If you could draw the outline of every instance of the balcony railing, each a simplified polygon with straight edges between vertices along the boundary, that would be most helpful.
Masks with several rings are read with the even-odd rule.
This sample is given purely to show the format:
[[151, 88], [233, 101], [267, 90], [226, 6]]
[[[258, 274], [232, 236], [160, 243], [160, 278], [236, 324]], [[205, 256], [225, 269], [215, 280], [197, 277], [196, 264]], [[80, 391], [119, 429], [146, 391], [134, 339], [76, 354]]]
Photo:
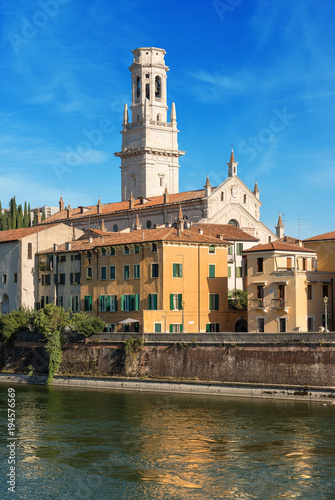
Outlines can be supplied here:
[[265, 302], [264, 298], [255, 298], [257, 299], [252, 299], [250, 302], [250, 309], [264, 309], [267, 307], [266, 300]]
[[286, 299], [282, 299], [278, 298], [276, 299], [272, 299], [271, 302], [271, 307], [275, 309], [285, 309], [289, 307], [288, 301]]

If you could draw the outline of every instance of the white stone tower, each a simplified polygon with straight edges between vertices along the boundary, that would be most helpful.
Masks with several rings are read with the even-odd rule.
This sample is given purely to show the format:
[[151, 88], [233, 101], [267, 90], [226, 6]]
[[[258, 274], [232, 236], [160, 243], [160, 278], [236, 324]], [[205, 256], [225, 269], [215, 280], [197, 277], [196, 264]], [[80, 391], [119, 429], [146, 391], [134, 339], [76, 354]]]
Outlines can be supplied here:
[[114, 154], [121, 159], [121, 179], [122, 191], [121, 196], [123, 201], [129, 199], [132, 192], [134, 198], [163, 195], [166, 187], [170, 194], [179, 192], [179, 166], [178, 157], [186, 153], [178, 150], [176, 114], [174, 102], [172, 104], [170, 122], [167, 122], [167, 97], [166, 84], [168, 68], [164, 60], [165, 51], [154, 47], [142, 48], [132, 50], [134, 57], [133, 63], [130, 67], [132, 82], [132, 89], [131, 122], [129, 118], [127, 103], [124, 109], [122, 136], [122, 151]]

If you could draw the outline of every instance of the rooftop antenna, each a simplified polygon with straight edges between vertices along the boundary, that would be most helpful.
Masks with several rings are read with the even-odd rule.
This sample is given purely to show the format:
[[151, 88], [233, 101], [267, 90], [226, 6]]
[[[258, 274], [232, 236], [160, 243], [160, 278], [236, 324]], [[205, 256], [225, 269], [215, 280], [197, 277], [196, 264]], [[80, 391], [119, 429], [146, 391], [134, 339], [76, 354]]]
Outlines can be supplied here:
[[300, 222], [307, 219], [298, 219], [298, 237], [299, 241], [301, 239], [300, 236], [300, 228], [305, 225], [307, 224], [305, 224], [302, 222]]

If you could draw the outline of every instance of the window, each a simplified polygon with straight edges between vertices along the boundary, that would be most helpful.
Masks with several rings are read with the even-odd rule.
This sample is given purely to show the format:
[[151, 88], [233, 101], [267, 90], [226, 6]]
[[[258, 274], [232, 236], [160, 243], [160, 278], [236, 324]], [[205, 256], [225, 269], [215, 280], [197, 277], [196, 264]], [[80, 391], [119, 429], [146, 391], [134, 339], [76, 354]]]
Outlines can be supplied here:
[[243, 243], [236, 243], [236, 255], [242, 255], [243, 249]]
[[140, 266], [139, 264], [135, 264], [133, 267], [133, 278], [135, 279], [139, 279], [140, 277]]
[[209, 264], [209, 278], [215, 278], [215, 265], [211, 264]]
[[84, 311], [92, 311], [92, 296], [90, 295], [86, 295], [84, 298]]
[[7, 276], [8, 275], [4, 274], [2, 276], [2, 282], [3, 284], [7, 283]]
[[170, 333], [181, 333], [183, 330], [183, 325], [181, 324], [170, 324]]
[[279, 332], [284, 333], [286, 332], [286, 318], [279, 318]]
[[233, 255], [233, 246], [229, 246], [231, 247], [228, 247], [228, 255]]
[[161, 80], [160, 76], [156, 76], [155, 79], [155, 97], [157, 98], [161, 98]]
[[128, 255], [130, 254], [130, 250], [129, 246], [126, 245], [124, 248], [124, 253], [123, 251], [124, 255]]
[[257, 288], [257, 302], [259, 307], [264, 307], [264, 286], [262, 285], [258, 285]]
[[232, 270], [231, 266], [228, 266], [228, 278], [231, 278], [231, 268]]
[[157, 294], [149, 294], [148, 297], [148, 309], [151, 310], [157, 310]]
[[123, 277], [126, 281], [126, 279], [130, 279], [130, 266], [128, 265], [124, 265], [123, 268]]
[[162, 327], [161, 323], [154, 323], [154, 332], [157, 333], [161, 333], [162, 331]]
[[292, 268], [292, 257], [287, 257], [287, 270], [291, 270]]
[[215, 247], [216, 246], [213, 245], [209, 246], [209, 254], [215, 254]]
[[107, 278], [107, 266], [101, 266], [100, 269], [100, 279], [102, 280], [106, 280]]
[[329, 297], [328, 292], [328, 285], [323, 285], [322, 288], [322, 295], [323, 299], [325, 297]]
[[159, 276], [159, 264], [157, 263], [155, 263], [151, 265], [151, 277], [154, 278], [158, 278]]
[[100, 253], [101, 251], [101, 256], [103, 257], [107, 255], [107, 251], [106, 247], [102, 247]]
[[[72, 254], [71, 257], [71, 261], [79, 261], [81, 260], [81, 256], [79, 252], [78, 254]], [[51, 255], [50, 257], [52, 257]]]
[[151, 252], [155, 252], [153, 253], [157, 252], [157, 245], [156, 243], [152, 243], [151, 250]]
[[87, 267], [86, 270], [86, 280], [92, 280], [93, 276], [93, 268], [91, 267]]
[[263, 262], [263, 258], [257, 258], [257, 272], [263, 272], [264, 270]]
[[224, 192], [221, 192], [221, 201], [224, 201]]
[[170, 310], [182, 310], [182, 294], [170, 294]]
[[243, 274], [243, 268], [241, 267], [236, 267], [236, 278], [241, 278]]
[[60, 255], [59, 261], [61, 264], [66, 262], [66, 255]]
[[110, 247], [110, 256], [115, 256], [115, 247]]
[[306, 258], [302, 258], [302, 270], [306, 271], [307, 269], [307, 260]]
[[13, 282], [16, 283], [17, 283], [17, 273], [13, 273]]
[[63, 296], [59, 296], [57, 300], [57, 305], [60, 307], [64, 307], [64, 301]]
[[51, 275], [42, 275], [41, 280], [42, 286], [47, 286], [51, 285]]
[[312, 317], [308, 317], [307, 321], [308, 331], [309, 332], [313, 332], [314, 330], [314, 318]]
[[109, 311], [113, 312], [117, 311], [117, 296], [115, 295], [109, 295], [111, 296], [107, 296], [107, 311]]
[[70, 273], [70, 284], [72, 285], [76, 285], [80, 284], [80, 273]]
[[248, 195], [244, 194], [244, 199], [243, 197], [244, 203], [247, 203], [247, 196]]
[[78, 295], [74, 295], [72, 296], [71, 297], [71, 310], [74, 312], [78, 312], [80, 309], [80, 304], [79, 297]]
[[208, 323], [210, 324], [206, 324], [206, 332], [218, 332], [220, 331], [219, 327], [219, 323]]
[[41, 296], [41, 308], [44, 308], [45, 305], [49, 304], [49, 297], [47, 296]]
[[126, 294], [128, 295], [122, 295], [121, 300], [121, 311], [139, 311], [140, 307], [140, 295], [138, 294], [130, 295]]
[[113, 232], [118, 232], [118, 225], [116, 224], [114, 224], [113, 228]]
[[257, 332], [262, 333], [266, 332], [265, 331], [265, 323], [264, 318], [258, 318], [257, 321]]
[[100, 295], [100, 312], [105, 312], [107, 307], [107, 296], [105, 295]]
[[150, 99], [150, 85], [147, 83], [145, 86], [146, 94], [146, 98], [149, 99]]
[[32, 243], [28, 243], [28, 259], [31, 260], [32, 258]]
[[180, 263], [173, 263], [173, 277], [176, 277], [181, 278], [182, 276], [182, 264]]
[[136, 97], [139, 98], [141, 94], [141, 80], [139, 76], [138, 75], [136, 82]]
[[139, 254], [140, 249], [139, 246], [140, 245], [135, 245], [134, 248], [134, 254]]
[[313, 288], [311, 284], [308, 284], [307, 287], [307, 300], [313, 300]]
[[219, 294], [209, 294], [209, 310], [219, 310]]
[[114, 280], [117, 278], [115, 277], [116, 275], [115, 265], [111, 265], [110, 267], [109, 265], [109, 278], [110, 280]]
[[62, 272], [59, 276], [59, 285], [65, 285], [65, 274], [63, 273]]

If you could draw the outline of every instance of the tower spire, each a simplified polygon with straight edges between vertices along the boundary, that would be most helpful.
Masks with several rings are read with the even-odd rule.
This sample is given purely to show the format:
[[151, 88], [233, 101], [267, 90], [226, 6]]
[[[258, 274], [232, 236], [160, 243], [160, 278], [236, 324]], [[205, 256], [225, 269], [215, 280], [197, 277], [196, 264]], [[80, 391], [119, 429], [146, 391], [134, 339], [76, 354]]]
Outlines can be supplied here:
[[276, 236], [280, 239], [284, 237], [284, 230], [285, 226], [283, 224], [281, 216], [281, 213], [279, 212], [278, 222], [276, 228], [275, 226], [276, 232]]
[[237, 176], [237, 168], [238, 162], [235, 161], [233, 149], [232, 149], [230, 159], [231, 160], [227, 163], [228, 167], [228, 177], [232, 177]]

